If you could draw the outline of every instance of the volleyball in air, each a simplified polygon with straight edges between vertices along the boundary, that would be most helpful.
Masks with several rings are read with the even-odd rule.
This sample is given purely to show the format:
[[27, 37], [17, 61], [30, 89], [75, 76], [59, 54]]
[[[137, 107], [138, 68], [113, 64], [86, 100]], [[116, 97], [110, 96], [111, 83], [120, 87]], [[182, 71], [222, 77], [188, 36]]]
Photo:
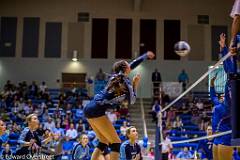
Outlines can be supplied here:
[[184, 41], [180, 41], [178, 42], [174, 45], [174, 49], [175, 53], [182, 57], [183, 57], [189, 54], [189, 53], [191, 49], [190, 45], [186, 42]]

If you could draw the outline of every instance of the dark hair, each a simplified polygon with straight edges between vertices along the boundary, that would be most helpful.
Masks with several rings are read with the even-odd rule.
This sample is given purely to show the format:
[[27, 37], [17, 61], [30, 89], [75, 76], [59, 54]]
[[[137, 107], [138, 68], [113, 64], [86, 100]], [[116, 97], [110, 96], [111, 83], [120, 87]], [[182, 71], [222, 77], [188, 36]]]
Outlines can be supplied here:
[[124, 73], [127, 67], [128, 63], [124, 60], [120, 60], [120, 61], [114, 63], [113, 65], [113, 69], [115, 73], [118, 73], [123, 72]]

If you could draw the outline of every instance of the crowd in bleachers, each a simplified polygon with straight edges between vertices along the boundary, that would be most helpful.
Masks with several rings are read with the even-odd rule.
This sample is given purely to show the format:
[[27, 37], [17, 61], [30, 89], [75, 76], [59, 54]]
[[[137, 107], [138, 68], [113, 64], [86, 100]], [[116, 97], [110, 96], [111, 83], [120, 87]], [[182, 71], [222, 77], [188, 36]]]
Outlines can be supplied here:
[[[190, 139], [200, 137], [206, 135], [206, 130], [208, 126], [211, 126], [212, 105], [208, 97], [208, 93], [204, 93], [204, 96], [198, 97], [200, 96], [195, 96], [192, 93], [187, 96], [178, 102], [168, 110], [162, 113], [163, 137], [163, 141], [164, 143], [162, 152], [166, 159], [175, 159], [181, 157], [183, 151], [187, 155], [193, 159], [195, 154], [195, 156], [199, 156], [201, 151], [198, 151], [198, 141], [189, 143], [176, 144], [170, 145], [170, 142]], [[162, 108], [169, 103], [164, 101]], [[166, 157], [165, 153], [169, 153], [167, 154], [167, 158]], [[197, 153], [194, 154], [195, 150]], [[184, 158], [187, 159], [189, 158]]]
[[[36, 133], [43, 139], [53, 137], [50, 139], [62, 142], [59, 154], [64, 159], [70, 159], [73, 147], [77, 142], [82, 134], [87, 134], [89, 141], [88, 145], [90, 149], [90, 155], [97, 143], [96, 135], [92, 130], [83, 114], [83, 104], [90, 100], [87, 90], [81, 88], [63, 89], [49, 89], [44, 81], [39, 85], [35, 82], [29, 85], [25, 82], [22, 82], [15, 86], [11, 81], [7, 81], [0, 95], [0, 118], [6, 123], [7, 129], [5, 134], [1, 136], [2, 145], [1, 154], [14, 154], [19, 148], [19, 137], [26, 126], [26, 116], [33, 113], [37, 114], [40, 123]], [[107, 112], [107, 115], [114, 125], [122, 141], [126, 140], [126, 130], [129, 125], [129, 121], [128, 104], [124, 102], [123, 106]], [[43, 144], [47, 149], [51, 147], [50, 143]]]

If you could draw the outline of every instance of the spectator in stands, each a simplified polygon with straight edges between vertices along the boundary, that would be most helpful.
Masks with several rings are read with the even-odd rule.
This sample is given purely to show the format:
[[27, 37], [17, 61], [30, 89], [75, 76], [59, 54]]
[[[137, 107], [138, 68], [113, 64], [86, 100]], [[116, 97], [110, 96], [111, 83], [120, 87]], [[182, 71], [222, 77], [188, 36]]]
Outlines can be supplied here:
[[41, 94], [45, 93], [46, 89], [48, 88], [45, 82], [43, 81], [39, 87], [40, 92]]
[[33, 96], [37, 96], [38, 90], [38, 86], [37, 86], [35, 81], [33, 81], [31, 85], [29, 87], [29, 95]]
[[161, 107], [158, 100], [155, 100], [155, 102], [153, 106], [152, 107], [152, 111], [150, 112], [152, 115], [152, 122], [156, 122], [157, 124], [158, 120], [158, 116], [157, 118], [159, 111], [160, 113]]
[[88, 142], [88, 136], [86, 134], [82, 134], [78, 140], [78, 143], [73, 147], [72, 154], [72, 160], [90, 160], [90, 156]]
[[117, 116], [113, 109], [110, 109], [110, 110], [106, 112], [107, 117], [108, 117], [112, 124], [116, 124], [115, 123], [117, 120]]
[[182, 121], [179, 116], [177, 116], [175, 121], [173, 123], [173, 128], [177, 129], [178, 130], [182, 130], [183, 123], [182, 122]]
[[[48, 108], [45, 108], [44, 111], [43, 115], [42, 113], [42, 118], [43, 122], [44, 122], [48, 121], [49, 115]], [[46, 107], [47, 107], [47, 106], [46, 105]]]
[[17, 124], [16, 122], [13, 122], [13, 124], [12, 128], [11, 133], [20, 134], [21, 133], [21, 129]]
[[24, 109], [25, 114], [28, 115], [31, 113], [32, 113], [32, 109], [31, 105], [32, 107], [31, 99], [29, 99], [25, 104], [23, 109]]
[[204, 109], [204, 105], [202, 101], [200, 100], [202, 99], [198, 99], [198, 103], [197, 101], [196, 106], [199, 110], [199, 111], [203, 111]]
[[70, 122], [68, 117], [66, 116], [65, 115], [63, 122], [62, 123], [62, 127], [60, 128], [65, 128], [63, 129], [68, 130], [70, 127]]
[[63, 144], [65, 139], [61, 136], [59, 135], [61, 134], [54, 134], [53, 137], [53, 141], [51, 142], [50, 149], [54, 154], [54, 160], [62, 160]]
[[128, 128], [126, 133], [128, 140], [121, 144], [120, 151], [120, 160], [142, 160], [141, 149], [140, 145], [136, 142], [138, 139], [138, 134], [137, 129], [133, 126], [132, 126]]
[[60, 137], [60, 134], [54, 134], [49, 132], [46, 137], [47, 140], [44, 141], [42, 145], [42, 150], [41, 148], [42, 153], [47, 155], [54, 156], [54, 157], [50, 158], [56, 160], [61, 160], [62, 158], [62, 154], [63, 148], [64, 138]]
[[43, 136], [44, 132], [43, 125], [42, 123], [39, 123], [39, 126], [36, 131], [39, 136]]
[[176, 117], [176, 113], [173, 107], [170, 107], [170, 109], [167, 114], [167, 116], [170, 122], [174, 121], [175, 117]]
[[104, 74], [101, 68], [100, 68], [98, 73], [96, 75], [95, 79], [100, 81], [104, 81], [106, 78], [105, 72]]
[[4, 85], [4, 89], [7, 90], [11, 90], [12, 89], [14, 85], [12, 84], [10, 80], [7, 80], [6, 84]]
[[2, 137], [2, 135], [4, 135], [6, 130], [6, 126], [3, 120], [0, 120], [0, 147], [1, 147], [3, 142]]
[[152, 146], [149, 150], [148, 155], [148, 157], [152, 159], [153, 160], [154, 160], [154, 148]]
[[52, 133], [54, 131], [55, 127], [55, 123], [53, 119], [49, 116], [47, 122], [44, 123], [44, 125], [43, 129], [49, 129]]
[[172, 143], [171, 145], [171, 141], [169, 137], [169, 134], [165, 133], [167, 134], [163, 134], [162, 150], [162, 160], [168, 160], [168, 156], [171, 151], [173, 148]]
[[59, 122], [58, 124], [57, 122], [56, 127], [57, 128], [53, 129], [53, 133], [55, 134], [59, 134], [60, 136], [64, 136], [64, 130], [65, 129], [61, 128], [61, 124]]
[[168, 104], [169, 102], [170, 104], [170, 98], [168, 94], [164, 94], [166, 93], [163, 91], [161, 92], [162, 102], [162, 106], [164, 106]]
[[154, 69], [156, 70], [152, 73], [152, 77], [153, 89], [153, 93], [157, 93], [155, 92], [160, 90], [159, 86], [160, 87], [162, 80], [160, 72], [159, 73], [158, 69]]
[[44, 132], [43, 136], [42, 136], [44, 140], [41, 142], [41, 152], [47, 155], [50, 155], [51, 154], [50, 147], [51, 144], [50, 144], [52, 141], [53, 133], [48, 129], [47, 128]]
[[119, 111], [121, 118], [127, 118], [127, 117], [129, 113], [128, 106], [128, 102], [126, 101], [122, 103], [120, 108]]
[[[196, 150], [201, 153], [201, 159], [208, 160], [212, 160], [213, 158], [212, 152], [213, 144], [213, 140], [212, 138], [210, 139], [206, 139], [199, 141], [199, 142], [198, 146]], [[207, 136], [211, 136], [213, 132], [212, 129], [212, 127], [210, 126], [208, 126], [206, 131], [207, 135]]]
[[78, 108], [77, 107], [76, 112], [74, 116], [75, 116], [75, 120], [79, 120], [79, 119], [84, 117], [83, 111], [83, 107], [81, 103], [79, 103]]
[[121, 135], [126, 136], [126, 132], [128, 128], [127, 123], [127, 121], [123, 121], [123, 124], [120, 128]]
[[66, 136], [70, 138], [70, 140], [75, 140], [76, 139], [78, 135], [77, 130], [74, 128], [74, 124], [72, 123], [71, 122], [70, 127], [66, 132]]
[[178, 160], [188, 160], [193, 158], [194, 157], [192, 153], [188, 150], [188, 147], [184, 147], [184, 149], [178, 153], [176, 157], [177, 159]]
[[86, 130], [86, 124], [84, 124], [82, 119], [80, 119], [76, 125], [77, 132], [80, 133], [84, 133]]
[[4, 158], [1, 160], [11, 160], [12, 159], [11, 155], [12, 157], [12, 152], [10, 148], [10, 146], [8, 143], [6, 145], [5, 143], [5, 147], [2, 153], [1, 158]]
[[183, 91], [187, 90], [186, 89], [187, 84], [189, 83], [189, 79], [188, 75], [183, 68], [182, 72], [178, 75], [178, 82], [181, 83], [182, 83]]
[[66, 135], [65, 140], [63, 143], [63, 148], [62, 146], [63, 152], [63, 154], [66, 155], [70, 155], [71, 153], [72, 148], [73, 144], [73, 142], [69, 140], [71, 139], [67, 136]]

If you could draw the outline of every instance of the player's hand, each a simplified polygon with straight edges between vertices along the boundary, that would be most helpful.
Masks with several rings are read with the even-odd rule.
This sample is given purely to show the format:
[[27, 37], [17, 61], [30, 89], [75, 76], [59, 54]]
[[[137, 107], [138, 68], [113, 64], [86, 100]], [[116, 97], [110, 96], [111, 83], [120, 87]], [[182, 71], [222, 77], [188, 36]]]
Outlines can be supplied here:
[[133, 78], [132, 82], [133, 80], [133, 86], [136, 87], [138, 86], [141, 78], [140, 74], [136, 74]]
[[210, 84], [211, 85], [209, 86], [214, 87], [214, 84], [217, 77], [215, 76], [211, 79]]
[[236, 55], [237, 53], [237, 47], [230, 47], [229, 50], [232, 56]]
[[231, 40], [229, 47], [229, 50], [232, 56], [237, 54], [237, 47], [234, 47], [234, 40]]
[[226, 35], [223, 33], [221, 33], [219, 37], [219, 41], [218, 42], [221, 48], [224, 48], [225, 47]]
[[155, 54], [153, 52], [149, 51], [148, 50], [147, 55], [149, 59], [153, 59], [155, 56]]
[[136, 160], [140, 160], [140, 154], [137, 154], [135, 158], [133, 159]]

